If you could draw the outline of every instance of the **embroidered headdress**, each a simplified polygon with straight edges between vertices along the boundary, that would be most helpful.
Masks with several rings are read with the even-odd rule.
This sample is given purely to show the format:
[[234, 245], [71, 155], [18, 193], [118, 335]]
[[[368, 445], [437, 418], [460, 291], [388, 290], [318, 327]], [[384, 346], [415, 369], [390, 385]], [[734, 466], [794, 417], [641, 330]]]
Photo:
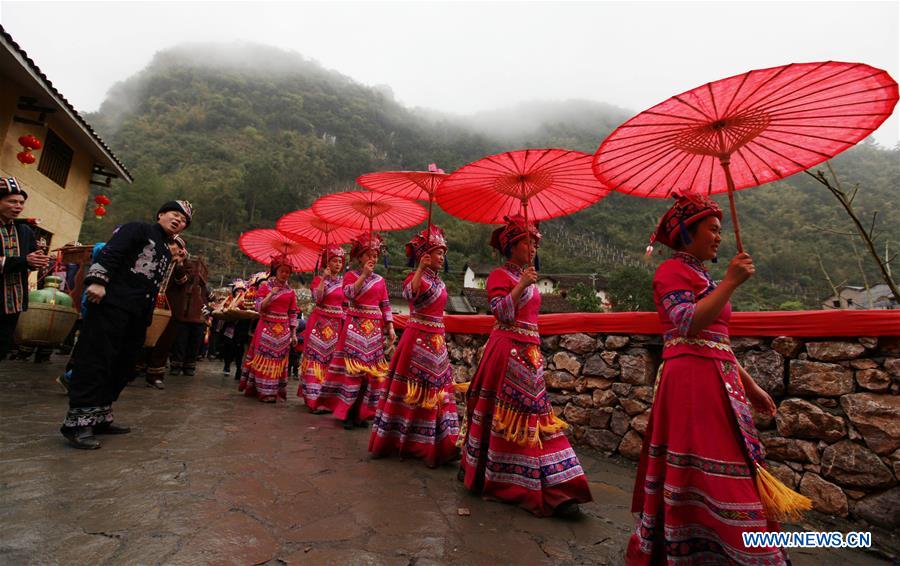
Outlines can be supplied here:
[[356, 259], [360, 258], [363, 254], [370, 250], [374, 250], [381, 254], [384, 250], [384, 245], [383, 240], [380, 234], [364, 232], [360, 234], [351, 240], [352, 245], [350, 254], [351, 258]]
[[539, 248], [541, 236], [536, 223], [529, 222], [527, 226], [524, 217], [520, 215], [504, 216], [505, 225], [493, 231], [490, 242], [490, 245], [496, 249], [505, 257], [509, 257], [512, 246], [517, 242], [525, 238], [529, 232], [534, 241], [534, 246]]
[[346, 252], [342, 246], [334, 244], [330, 244], [323, 249], [319, 262], [321, 267], [323, 268], [327, 267], [330, 260], [336, 257], [342, 258], [342, 266], [346, 261]]
[[274, 256], [270, 259], [269, 270], [270, 276], [274, 276], [277, 272], [280, 267], [285, 266], [289, 267], [293, 273], [293, 267], [289, 260], [287, 255], [280, 254]]
[[446, 251], [448, 247], [445, 238], [444, 231], [439, 227], [435, 225], [431, 225], [431, 231], [426, 238], [426, 229], [416, 235], [406, 244], [406, 255], [409, 260], [410, 267], [414, 266], [424, 254], [429, 253], [437, 249], [443, 249]]
[[722, 220], [722, 211], [718, 204], [707, 196], [690, 193], [683, 195], [675, 195], [676, 202], [661, 218], [654, 233], [651, 237], [650, 244], [647, 249], [648, 254], [652, 252], [654, 242], [659, 242], [673, 249], [678, 247], [679, 242], [685, 245], [690, 244], [691, 240], [688, 228], [692, 225], [709, 216], [715, 216]]

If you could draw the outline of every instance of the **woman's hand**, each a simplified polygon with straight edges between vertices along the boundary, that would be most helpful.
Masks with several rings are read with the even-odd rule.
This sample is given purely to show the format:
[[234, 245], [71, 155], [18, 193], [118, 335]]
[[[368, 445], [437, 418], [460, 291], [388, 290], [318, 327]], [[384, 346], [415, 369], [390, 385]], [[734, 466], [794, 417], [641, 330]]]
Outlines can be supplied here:
[[522, 274], [517, 285], [522, 289], [524, 289], [531, 285], [537, 283], [538, 275], [536, 270], [533, 266], [529, 266], [523, 270]]
[[423, 254], [419, 261], [418, 268], [419, 271], [423, 271], [425, 269], [430, 268], [432, 263], [432, 259], [430, 254]]
[[729, 283], [734, 287], [741, 285], [755, 273], [755, 267], [752, 259], [749, 254], [744, 252], [736, 255], [730, 262], [723, 283]]
[[362, 265], [361, 272], [361, 278], [364, 279], [373, 273], [375, 269], [375, 264], [376, 264], [375, 260], [369, 260]]
[[776, 412], [776, 406], [774, 401], [770, 395], [751, 379], [749, 381], [745, 380], [745, 392], [750, 403], [757, 412], [770, 416], [775, 416]]
[[396, 334], [392, 324], [387, 326], [386, 333], [386, 344], [385, 349], [390, 349], [394, 344], [396, 340]]

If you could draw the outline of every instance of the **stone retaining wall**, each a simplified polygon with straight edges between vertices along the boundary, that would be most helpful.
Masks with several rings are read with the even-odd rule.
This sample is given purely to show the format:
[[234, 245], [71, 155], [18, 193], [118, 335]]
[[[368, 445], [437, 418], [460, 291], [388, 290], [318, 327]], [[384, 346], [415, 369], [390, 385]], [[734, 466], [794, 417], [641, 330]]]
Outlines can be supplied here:
[[[733, 348], [744, 367], [774, 398], [779, 408], [775, 418], [756, 415], [771, 471], [787, 484], [813, 499], [816, 510], [843, 517], [857, 517], [887, 528], [900, 527], [900, 337], [880, 338], [805, 339], [789, 337], [764, 338], [733, 338]], [[590, 446], [610, 454], [617, 453], [636, 461], [639, 455], [653, 397], [653, 383], [660, 359], [660, 336], [636, 335], [624, 336], [580, 333], [545, 337], [541, 343], [547, 362], [545, 377], [554, 410], [572, 425], [569, 433], [575, 444]], [[448, 345], [457, 383], [471, 379], [487, 337], [483, 335], [448, 334]]]

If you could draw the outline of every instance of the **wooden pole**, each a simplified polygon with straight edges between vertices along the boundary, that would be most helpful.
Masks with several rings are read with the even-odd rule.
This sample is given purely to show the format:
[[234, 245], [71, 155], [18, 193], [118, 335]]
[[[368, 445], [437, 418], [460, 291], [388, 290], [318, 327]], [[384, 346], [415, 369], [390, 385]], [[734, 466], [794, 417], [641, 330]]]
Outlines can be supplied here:
[[528, 266], [531, 267], [531, 255], [532, 247], [530, 231], [528, 222], [528, 201], [527, 197], [522, 199], [522, 204], [524, 212], [525, 224], [526, 237], [528, 253]]
[[735, 187], [730, 168], [730, 159], [731, 153], [727, 151], [722, 130], [718, 130], [717, 134], [720, 152], [719, 157], [722, 168], [726, 179], [731, 217], [735, 234], [738, 253], [743, 253], [743, 248], [738, 218], [734, 198]]
[[429, 202], [427, 224], [426, 233], [426, 249], [430, 246], [431, 242], [430, 233], [431, 224], [432, 220], [432, 215], [433, 195], [429, 192]]

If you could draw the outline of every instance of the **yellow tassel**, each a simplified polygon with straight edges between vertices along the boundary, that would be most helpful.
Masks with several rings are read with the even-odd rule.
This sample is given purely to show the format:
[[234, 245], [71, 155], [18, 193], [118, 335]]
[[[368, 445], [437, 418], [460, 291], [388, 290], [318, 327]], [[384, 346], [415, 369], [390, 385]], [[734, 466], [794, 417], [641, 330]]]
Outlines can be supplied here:
[[363, 364], [349, 358], [345, 358], [345, 367], [347, 372], [352, 374], [365, 373], [375, 380], [380, 381], [386, 377], [389, 369], [389, 364], [383, 360], [373, 365]]
[[287, 365], [287, 360], [276, 361], [257, 355], [245, 366], [251, 368], [261, 375], [273, 379], [279, 379]]
[[756, 482], [760, 496], [766, 515], [769, 520], [781, 522], [796, 521], [801, 518], [801, 512], [812, 508], [812, 503], [810, 499], [790, 489], [760, 465], [756, 463]]
[[403, 398], [404, 403], [415, 406], [419, 406], [426, 409], [433, 409], [437, 407], [443, 396], [443, 392], [441, 390], [429, 387], [427, 388], [416, 382], [407, 381], [407, 391]]
[[322, 364], [314, 360], [313, 361], [309, 361], [304, 357], [301, 363], [300, 371], [300, 375], [304, 375], [311, 370], [318, 383], [322, 383], [325, 381], [326, 371], [326, 367]]
[[495, 409], [492, 424], [495, 431], [503, 434], [504, 440], [524, 446], [542, 446], [541, 434], [552, 434], [569, 427], [567, 423], [552, 413], [541, 415], [522, 413], [510, 407], [498, 404]]
[[454, 383], [454, 388], [457, 393], [465, 394], [469, 391], [470, 382], [463, 382], [461, 383]]

